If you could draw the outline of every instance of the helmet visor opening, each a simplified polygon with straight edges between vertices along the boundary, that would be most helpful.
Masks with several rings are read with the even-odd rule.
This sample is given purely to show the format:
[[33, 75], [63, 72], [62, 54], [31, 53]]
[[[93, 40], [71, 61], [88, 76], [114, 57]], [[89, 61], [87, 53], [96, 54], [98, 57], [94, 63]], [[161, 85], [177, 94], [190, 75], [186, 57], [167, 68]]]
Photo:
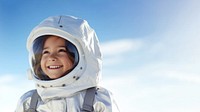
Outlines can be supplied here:
[[[46, 36], [41, 36], [35, 39], [33, 43], [32, 50], [32, 67], [35, 74], [36, 78], [43, 80], [50, 80], [52, 79], [48, 77], [44, 72], [41, 67], [41, 61], [43, 54], [44, 45], [47, 39], [51, 36], [53, 35], [44, 35]], [[63, 38], [65, 41], [65, 45], [66, 51], [69, 56], [69, 58], [72, 62], [73, 63], [73, 67], [71, 69], [67, 70], [63, 76], [67, 75], [70, 72], [76, 67], [79, 61], [79, 54], [77, 49], [75, 45], [69, 41]], [[60, 38], [62, 38], [61, 36]]]

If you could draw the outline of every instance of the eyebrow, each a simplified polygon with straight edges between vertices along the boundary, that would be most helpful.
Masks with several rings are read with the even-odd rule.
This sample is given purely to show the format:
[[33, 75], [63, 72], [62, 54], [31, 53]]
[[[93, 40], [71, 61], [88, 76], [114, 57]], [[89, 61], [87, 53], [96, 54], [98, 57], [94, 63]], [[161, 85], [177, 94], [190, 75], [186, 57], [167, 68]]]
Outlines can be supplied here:
[[[58, 48], [64, 48], [62, 47], [66, 48], [66, 46], [58, 46]], [[44, 47], [43, 50], [50, 48], [48, 47]]]

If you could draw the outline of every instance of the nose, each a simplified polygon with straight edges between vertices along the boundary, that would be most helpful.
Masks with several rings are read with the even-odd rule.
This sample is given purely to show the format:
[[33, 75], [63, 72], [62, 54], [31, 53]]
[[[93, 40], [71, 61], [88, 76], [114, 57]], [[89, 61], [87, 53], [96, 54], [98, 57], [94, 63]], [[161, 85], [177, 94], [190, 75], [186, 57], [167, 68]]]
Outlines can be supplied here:
[[57, 59], [55, 55], [56, 54], [51, 54], [48, 59], [48, 61], [56, 61]]

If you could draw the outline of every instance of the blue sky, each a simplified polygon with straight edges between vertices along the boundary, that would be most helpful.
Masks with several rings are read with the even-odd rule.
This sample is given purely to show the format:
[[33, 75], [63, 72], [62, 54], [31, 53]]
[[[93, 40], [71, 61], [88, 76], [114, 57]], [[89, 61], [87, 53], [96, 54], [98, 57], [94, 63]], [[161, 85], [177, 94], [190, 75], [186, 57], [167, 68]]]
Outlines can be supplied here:
[[71, 15], [86, 19], [95, 30], [99, 38], [104, 57], [103, 66], [103, 76], [102, 85], [111, 90], [117, 99], [121, 112], [200, 112], [200, 95], [200, 72], [199, 68], [200, 64], [200, 12], [200, 2], [197, 0], [150, 0], [73, 0], [16, 0], [10, 1], [4, 0], [0, 0], [0, 63], [0, 89], [5, 92], [0, 92], [0, 111], [12, 112], [15, 109], [17, 101], [22, 94], [30, 89], [34, 88], [34, 82], [27, 80], [26, 70], [29, 68], [28, 57], [28, 53], [26, 50], [26, 40], [31, 30], [41, 21], [49, 16], [58, 15]]

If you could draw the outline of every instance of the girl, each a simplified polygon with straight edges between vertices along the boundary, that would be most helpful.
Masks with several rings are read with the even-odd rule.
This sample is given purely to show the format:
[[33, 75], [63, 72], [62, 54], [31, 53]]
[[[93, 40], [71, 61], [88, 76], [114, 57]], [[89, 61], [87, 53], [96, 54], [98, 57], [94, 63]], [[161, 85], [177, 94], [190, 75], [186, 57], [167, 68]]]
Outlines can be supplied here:
[[16, 112], [119, 112], [119, 111], [111, 93], [106, 89], [99, 86], [99, 83], [101, 76], [102, 56], [100, 51], [99, 44], [95, 31], [88, 25], [87, 21], [75, 17], [69, 16], [56, 16], [47, 18], [32, 30], [27, 41], [27, 48], [29, 52], [30, 56], [29, 57], [31, 68], [29, 75], [31, 79], [35, 81], [36, 86], [36, 90], [32, 90], [24, 94], [20, 99], [17, 107]]

